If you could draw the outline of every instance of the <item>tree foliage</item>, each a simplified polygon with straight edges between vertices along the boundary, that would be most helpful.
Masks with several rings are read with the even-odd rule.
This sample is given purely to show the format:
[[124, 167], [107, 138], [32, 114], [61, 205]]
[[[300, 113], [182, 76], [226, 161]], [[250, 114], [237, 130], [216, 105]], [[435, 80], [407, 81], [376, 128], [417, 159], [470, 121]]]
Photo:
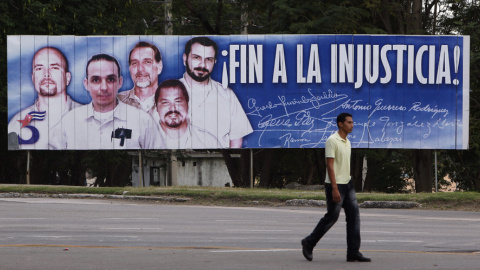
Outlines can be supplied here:
[[407, 183], [406, 180], [411, 173], [409, 169], [412, 165], [406, 157], [409, 154], [408, 151], [402, 151], [391, 149], [378, 149], [372, 150], [363, 150], [364, 154], [367, 158], [368, 166], [364, 189], [366, 191], [373, 191], [389, 193], [399, 192], [405, 188]]
[[480, 158], [480, 124], [477, 119], [480, 119], [480, 17], [480, 9], [479, 2], [475, 0], [455, 1], [451, 0], [444, 3], [449, 6], [450, 13], [443, 15], [440, 21], [439, 27], [444, 34], [457, 34], [470, 35], [470, 47], [471, 51], [470, 64], [470, 132], [469, 141], [469, 151], [444, 151], [441, 157], [442, 158], [441, 175], [448, 175], [457, 183], [459, 188], [465, 190], [480, 190], [480, 168], [477, 163]]

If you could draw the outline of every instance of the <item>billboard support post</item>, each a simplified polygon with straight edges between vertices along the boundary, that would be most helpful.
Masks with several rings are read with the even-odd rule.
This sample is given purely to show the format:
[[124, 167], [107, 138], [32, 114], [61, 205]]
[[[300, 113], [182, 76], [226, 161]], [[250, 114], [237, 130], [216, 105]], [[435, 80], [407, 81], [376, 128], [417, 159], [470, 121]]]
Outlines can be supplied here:
[[437, 171], [438, 173], [437, 164], [437, 152], [436, 149], [434, 153], [435, 165], [435, 191], [437, 194], [438, 190], [438, 178], [437, 173], [438, 175]]
[[30, 150], [28, 150], [27, 153], [27, 160], [26, 177], [26, 184], [29, 185], [30, 185]]
[[253, 168], [253, 149], [250, 149], [250, 187], [253, 188], [254, 186]]
[[144, 186], [143, 181], [143, 169], [142, 154], [141, 150], [138, 151], [139, 155], [139, 186], [142, 187]]

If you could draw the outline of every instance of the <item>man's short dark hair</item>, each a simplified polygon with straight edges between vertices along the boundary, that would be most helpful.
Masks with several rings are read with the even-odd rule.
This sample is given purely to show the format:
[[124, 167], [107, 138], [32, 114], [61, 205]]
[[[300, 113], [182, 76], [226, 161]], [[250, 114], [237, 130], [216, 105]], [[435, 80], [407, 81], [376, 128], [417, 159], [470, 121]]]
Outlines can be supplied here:
[[185, 49], [184, 53], [188, 56], [191, 50], [192, 45], [196, 43], [198, 43], [203, 46], [207, 47], [211, 46], [214, 48], [215, 52], [215, 59], [216, 59], [218, 52], [218, 47], [216, 43], [214, 41], [207, 37], [195, 37], [191, 39], [185, 44]]
[[181, 91], [188, 105], [189, 99], [189, 95], [184, 84], [179, 80], [175, 79], [169, 79], [164, 81], [158, 86], [158, 87], [155, 94], [155, 106], [157, 106], [158, 98], [159, 98], [161, 89], [172, 88], [179, 88]]
[[95, 54], [97, 55], [93, 55], [88, 61], [86, 67], [86, 75], [88, 78], [88, 68], [89, 64], [93, 61], [105, 60], [110, 62], [114, 62], [117, 66], [118, 70], [118, 74], [119, 78], [121, 75], [121, 71], [120, 66], [118, 62], [114, 57], [107, 54]]
[[39, 51], [46, 49], [51, 49], [57, 51], [62, 57], [64, 61], [65, 65], [65, 72], [69, 72], [69, 65], [68, 60], [62, 51], [55, 47], [50, 46], [46, 46], [36, 51], [34, 55], [33, 60]]
[[131, 63], [131, 56], [133, 51], [137, 48], [151, 48], [154, 52], [154, 57], [156, 62], [159, 63], [162, 59], [162, 57], [159, 49], [154, 45], [150, 43], [142, 41], [139, 41], [130, 52], [129, 55], [129, 66]]
[[353, 116], [349, 113], [340, 113], [337, 117], [337, 126], [339, 126], [339, 123], [343, 123], [345, 122], [347, 117], [351, 117]]

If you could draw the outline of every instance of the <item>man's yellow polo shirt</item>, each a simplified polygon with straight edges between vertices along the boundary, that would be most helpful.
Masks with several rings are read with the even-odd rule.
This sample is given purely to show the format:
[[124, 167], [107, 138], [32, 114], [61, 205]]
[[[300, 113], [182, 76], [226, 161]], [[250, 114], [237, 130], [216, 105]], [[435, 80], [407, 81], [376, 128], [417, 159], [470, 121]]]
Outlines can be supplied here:
[[[345, 140], [339, 136], [338, 132], [334, 132], [327, 140], [325, 144], [325, 158], [334, 158], [334, 165], [335, 179], [337, 184], [346, 184], [351, 180], [350, 171], [351, 145], [348, 139]], [[325, 183], [330, 183], [330, 179], [327, 170]]]

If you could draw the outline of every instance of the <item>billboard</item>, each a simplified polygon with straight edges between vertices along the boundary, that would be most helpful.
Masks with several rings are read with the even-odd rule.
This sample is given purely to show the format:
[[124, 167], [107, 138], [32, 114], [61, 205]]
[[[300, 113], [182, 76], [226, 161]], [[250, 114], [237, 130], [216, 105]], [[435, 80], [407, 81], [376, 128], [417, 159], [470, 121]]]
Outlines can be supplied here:
[[342, 112], [352, 113], [355, 127], [349, 138], [354, 148], [468, 149], [470, 36], [319, 35], [232, 35], [228, 36], [8, 36], [8, 115], [9, 149], [81, 149], [208, 149], [231, 148], [322, 148], [327, 138], [336, 131], [336, 116]]

